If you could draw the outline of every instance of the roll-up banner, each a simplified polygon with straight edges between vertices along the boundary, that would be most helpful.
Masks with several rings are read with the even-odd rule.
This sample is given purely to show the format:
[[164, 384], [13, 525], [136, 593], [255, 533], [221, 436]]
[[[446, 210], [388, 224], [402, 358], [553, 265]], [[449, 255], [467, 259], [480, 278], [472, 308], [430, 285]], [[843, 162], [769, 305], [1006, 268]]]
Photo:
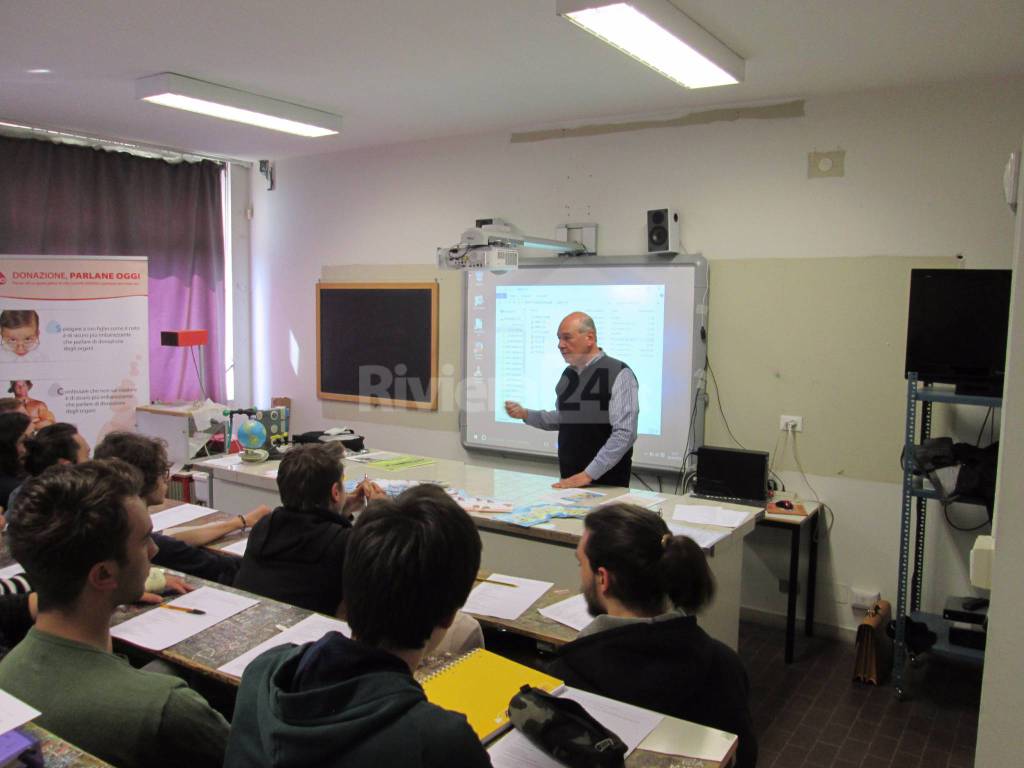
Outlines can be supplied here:
[[0, 397], [13, 397], [22, 402], [36, 429], [55, 422], [71, 422], [92, 446], [111, 430], [133, 430], [136, 406], [149, 403], [148, 302], [148, 260], [144, 257], [48, 256], [0, 255]]

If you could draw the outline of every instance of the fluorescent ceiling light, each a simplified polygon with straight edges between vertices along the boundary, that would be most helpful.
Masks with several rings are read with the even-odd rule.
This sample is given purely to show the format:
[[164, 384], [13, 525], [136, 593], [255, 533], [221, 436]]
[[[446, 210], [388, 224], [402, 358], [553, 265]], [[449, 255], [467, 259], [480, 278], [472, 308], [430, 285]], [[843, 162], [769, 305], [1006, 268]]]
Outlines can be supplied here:
[[687, 89], [737, 84], [744, 77], [744, 60], [666, 0], [628, 0], [624, 2], [609, 0], [556, 0], [557, 13], [588, 32]]
[[340, 116], [171, 73], [164, 73], [136, 80], [136, 98], [160, 105], [306, 137], [320, 137], [338, 133], [341, 126]]

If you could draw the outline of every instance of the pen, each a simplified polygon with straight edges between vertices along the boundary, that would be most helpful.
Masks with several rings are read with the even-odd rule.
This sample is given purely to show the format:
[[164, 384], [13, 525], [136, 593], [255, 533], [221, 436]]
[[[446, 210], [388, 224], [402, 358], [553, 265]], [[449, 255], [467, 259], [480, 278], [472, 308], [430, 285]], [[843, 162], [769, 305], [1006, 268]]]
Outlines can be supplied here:
[[477, 577], [474, 579], [476, 582], [483, 583], [494, 584], [509, 587], [516, 588], [518, 585], [511, 583], [481, 577]]
[[196, 615], [204, 615], [207, 613], [201, 609], [172, 605], [165, 603], [161, 603], [159, 607], [178, 611]]

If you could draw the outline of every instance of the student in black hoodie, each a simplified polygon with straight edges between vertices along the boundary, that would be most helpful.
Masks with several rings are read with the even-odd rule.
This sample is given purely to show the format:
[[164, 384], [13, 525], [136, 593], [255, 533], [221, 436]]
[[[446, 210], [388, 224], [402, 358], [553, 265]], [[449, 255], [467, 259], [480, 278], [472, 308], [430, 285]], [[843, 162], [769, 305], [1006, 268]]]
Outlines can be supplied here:
[[352, 494], [346, 496], [343, 486], [343, 469], [335, 451], [323, 444], [293, 446], [285, 455], [278, 468], [277, 483], [282, 505], [257, 523], [251, 532], [243, 559], [233, 586], [317, 612], [335, 615], [341, 600], [346, 541], [352, 526], [352, 513], [363, 507], [368, 499], [384, 497], [384, 492], [369, 480], [362, 482]]
[[710, 602], [714, 591], [713, 578], [701, 548], [688, 537], [673, 536], [659, 515], [637, 506], [612, 503], [588, 513], [576, 554], [581, 574], [582, 590], [594, 619], [573, 642], [562, 647], [548, 670], [567, 684], [675, 717], [738, 734], [737, 768], [752, 768], [756, 765], [757, 745], [749, 709], [749, 681], [738, 654], [700, 629], [693, 614]]
[[412, 674], [424, 655], [436, 647], [468, 596], [480, 564], [481, 542], [475, 526], [466, 512], [447, 496], [422, 486], [406, 492], [396, 500], [373, 501], [350, 532], [344, 571], [344, 615], [352, 630], [352, 640], [334, 631], [313, 644], [272, 648], [251, 663], [241, 679], [224, 768], [385, 768], [484, 768], [492, 764], [465, 717], [430, 704]]

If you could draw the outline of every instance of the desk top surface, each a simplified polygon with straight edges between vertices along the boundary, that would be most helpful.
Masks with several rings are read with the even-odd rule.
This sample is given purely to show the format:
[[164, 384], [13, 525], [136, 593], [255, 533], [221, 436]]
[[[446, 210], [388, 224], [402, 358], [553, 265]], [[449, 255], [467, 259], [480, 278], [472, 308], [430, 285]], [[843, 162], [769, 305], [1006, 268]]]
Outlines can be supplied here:
[[[493, 498], [512, 503], [516, 507], [533, 503], [553, 493], [552, 484], [558, 481], [557, 476], [499, 469], [444, 459], [430, 459], [432, 463], [414, 468], [387, 471], [359, 461], [360, 455], [344, 459], [346, 479], [361, 480], [365, 475], [373, 479], [415, 480], [440, 482], [473, 495]], [[495, 514], [470, 512], [481, 529], [516, 536], [572, 546], [577, 544], [583, 529], [582, 520], [575, 518], [555, 519], [541, 526], [525, 527], [495, 519]], [[195, 463], [195, 468], [210, 472], [215, 480], [232, 482], [277, 493], [276, 476], [279, 461], [249, 463], [218, 458]], [[654, 509], [670, 520], [676, 504], [707, 504], [700, 500], [685, 496], [658, 492], [665, 499]], [[737, 505], [721, 504], [725, 508], [749, 513], [746, 520], [729, 535], [740, 539], [752, 530], [763, 511]], [[620, 487], [590, 486], [587, 489], [606, 494], [586, 506], [594, 506], [611, 501], [634, 490]], [[710, 530], [716, 530], [714, 526], [705, 526]]]

